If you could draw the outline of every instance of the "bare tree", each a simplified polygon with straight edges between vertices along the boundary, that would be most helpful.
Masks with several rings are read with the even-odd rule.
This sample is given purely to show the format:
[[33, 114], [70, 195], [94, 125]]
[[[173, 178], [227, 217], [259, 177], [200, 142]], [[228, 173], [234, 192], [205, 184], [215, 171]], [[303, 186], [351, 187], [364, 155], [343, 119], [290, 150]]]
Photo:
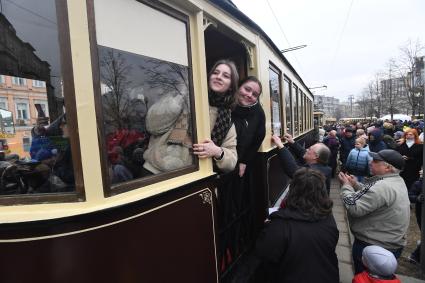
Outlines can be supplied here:
[[394, 65], [394, 69], [398, 77], [402, 78], [406, 92], [406, 99], [411, 108], [412, 115], [414, 115], [421, 110], [420, 105], [424, 98], [424, 84], [423, 79], [419, 76], [414, 75], [421, 66], [423, 69], [423, 51], [425, 50], [425, 46], [417, 39], [414, 43], [410, 39], [404, 46], [400, 47], [401, 54], [397, 61]]
[[117, 129], [127, 128], [128, 127], [130, 107], [130, 101], [128, 98], [129, 85], [132, 83], [128, 79], [131, 68], [125, 61], [121, 54], [109, 49], [101, 55], [100, 62], [102, 83], [106, 85], [108, 92], [102, 95], [104, 117], [105, 119], [105, 123]]
[[404, 93], [401, 87], [403, 83], [402, 79], [396, 76], [394, 71], [395, 65], [395, 59], [390, 59], [388, 63], [388, 73], [385, 74], [385, 79], [380, 81], [381, 87], [381, 98], [383, 102], [383, 108], [390, 113], [391, 119], [393, 119], [393, 115], [400, 111], [400, 102], [402, 101]]
[[[161, 89], [162, 93], [171, 93], [173, 92], [182, 95], [186, 95], [189, 88], [188, 75], [188, 67], [180, 65], [165, 61], [154, 60], [152, 59], [147, 61], [146, 67], [141, 65], [138, 68], [142, 69], [147, 77], [147, 83], [151, 89], [157, 88]], [[182, 93], [183, 90], [186, 93]]]
[[365, 118], [367, 118], [368, 110], [369, 108], [370, 110], [370, 105], [368, 97], [368, 91], [366, 88], [362, 93], [361, 95], [356, 98], [356, 103], [360, 112], [360, 115]]

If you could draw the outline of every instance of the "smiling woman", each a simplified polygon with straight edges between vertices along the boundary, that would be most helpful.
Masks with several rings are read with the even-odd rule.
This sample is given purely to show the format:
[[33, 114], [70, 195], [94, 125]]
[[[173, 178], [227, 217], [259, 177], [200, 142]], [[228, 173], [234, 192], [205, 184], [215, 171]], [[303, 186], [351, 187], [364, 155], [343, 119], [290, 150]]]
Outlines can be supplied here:
[[209, 109], [210, 115], [211, 139], [206, 139], [201, 143], [193, 145], [194, 154], [201, 158], [213, 157], [215, 167], [218, 171], [227, 172], [232, 171], [235, 167], [237, 161], [236, 140], [236, 131], [231, 119], [231, 111], [234, 106], [235, 100], [235, 92], [239, 76], [235, 65], [232, 61], [226, 60], [220, 60], [216, 62], [208, 76], [209, 80], [208, 84], [209, 88], [208, 94], [210, 107]]

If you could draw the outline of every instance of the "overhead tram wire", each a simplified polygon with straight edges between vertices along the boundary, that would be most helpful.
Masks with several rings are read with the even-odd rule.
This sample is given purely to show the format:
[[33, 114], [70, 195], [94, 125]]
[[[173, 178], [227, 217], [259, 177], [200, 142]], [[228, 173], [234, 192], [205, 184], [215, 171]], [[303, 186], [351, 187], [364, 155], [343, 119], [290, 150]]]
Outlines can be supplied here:
[[335, 61], [337, 54], [338, 54], [342, 38], [350, 16], [354, 0], [351, 0], [349, 8], [345, 18], [344, 24], [338, 39], [335, 51], [334, 52], [330, 67], [332, 72]]
[[[281, 32], [288, 45], [288, 46], [292, 46], [289, 41], [283, 29], [278, 20], [276, 15], [273, 10], [270, 4], [269, 0], [266, 0], [266, 1], [271, 12], [275, 20], [276, 21]], [[293, 54], [294, 57], [299, 67], [301, 72], [304, 73], [301, 65], [295, 54]]]
[[18, 4], [10, 0], [4, 0], [7, 2], [24, 11], [46, 21], [47, 22], [56, 26], [57, 24], [56, 22], [37, 13]]

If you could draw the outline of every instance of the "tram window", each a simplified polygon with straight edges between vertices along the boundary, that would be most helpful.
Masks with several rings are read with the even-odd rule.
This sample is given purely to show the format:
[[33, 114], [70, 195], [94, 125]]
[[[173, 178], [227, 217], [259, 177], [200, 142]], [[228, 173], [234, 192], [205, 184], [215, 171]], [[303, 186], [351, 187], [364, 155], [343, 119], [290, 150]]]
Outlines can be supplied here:
[[299, 111], [300, 115], [300, 133], [303, 133], [304, 131], [305, 113], [304, 95], [300, 88], [299, 92], [300, 100], [299, 108], [300, 107]]
[[62, 66], [61, 61], [70, 66], [70, 53], [66, 46], [68, 33], [66, 21], [58, 22], [57, 13], [67, 14], [62, 1], [47, 0], [41, 1], [21, 0], [18, 5], [11, 1], [3, 1], [0, 17], [1, 44], [7, 45], [0, 57], [0, 73], [3, 81], [0, 87], [0, 95], [3, 103], [0, 110], [0, 195], [9, 197], [0, 200], [2, 204], [76, 200], [78, 196], [69, 192], [82, 192], [82, 187], [76, 188], [76, 178], [82, 180], [81, 172], [74, 176], [74, 164], [72, 156], [77, 157], [78, 145], [71, 147], [71, 143], [78, 144], [74, 123], [71, 117], [75, 117], [75, 102], [69, 86], [73, 84], [71, 67]]
[[294, 119], [294, 135], [298, 135], [299, 131], [298, 126], [299, 128], [298, 120], [299, 122], [298, 115], [298, 102], [299, 104], [298, 97], [298, 87], [294, 84], [293, 83], [292, 98], [292, 107], [293, 111], [292, 111]]
[[277, 68], [270, 64], [269, 71], [269, 83], [270, 91], [271, 111], [272, 133], [275, 134], [282, 135], [281, 114], [281, 87], [280, 82], [281, 76], [280, 72]]
[[291, 81], [290, 83], [289, 79], [285, 78], [284, 81], [284, 86], [285, 104], [285, 108], [286, 128], [286, 132], [290, 134], [292, 134], [293, 133], [292, 128], [292, 118], [291, 99]]
[[306, 96], [306, 113], [305, 111], [306, 119], [306, 130], [310, 130], [310, 102], [307, 95]]
[[303, 110], [302, 105], [302, 93], [301, 89], [298, 89], [297, 100], [298, 112], [298, 116], [299, 134], [301, 134], [303, 130], [302, 127], [302, 114]]
[[[188, 18], [160, 4], [147, 5], [142, 2], [133, 0], [107, 2], [95, 0], [94, 5], [99, 73], [98, 99], [97, 106], [101, 111], [103, 157], [106, 162], [103, 165], [105, 189], [108, 195], [132, 189], [170, 177], [196, 170], [196, 160], [190, 149], [195, 135], [193, 125], [194, 121], [192, 107], [193, 98], [188, 35]], [[155, 175], [162, 176], [155, 179]]]
[[308, 126], [307, 125], [307, 111], [308, 113], [307, 106], [307, 96], [306, 98], [305, 93], [303, 93], [303, 125], [304, 131], [306, 131]]
[[308, 129], [310, 130], [312, 127], [312, 117], [311, 104], [311, 100], [307, 98], [308, 108], [308, 115], [307, 113], [308, 117], [307, 115], [308, 119]]

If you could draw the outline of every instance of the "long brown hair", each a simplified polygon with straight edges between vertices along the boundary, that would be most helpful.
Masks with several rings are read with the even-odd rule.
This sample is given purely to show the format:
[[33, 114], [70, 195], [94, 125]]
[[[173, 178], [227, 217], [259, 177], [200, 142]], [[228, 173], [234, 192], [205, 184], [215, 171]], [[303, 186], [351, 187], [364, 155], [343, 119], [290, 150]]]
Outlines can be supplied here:
[[219, 65], [223, 64], [229, 67], [231, 72], [231, 81], [229, 89], [227, 92], [229, 96], [229, 99], [228, 104], [232, 106], [229, 108], [233, 108], [236, 104], [236, 93], [238, 89], [239, 76], [236, 65], [233, 61], [226, 59], [221, 59], [216, 62], [211, 69], [208, 74], [208, 88], [209, 86], [209, 81], [211, 76], [215, 70]]
[[226, 65], [230, 68], [231, 74], [231, 82], [229, 91], [233, 93], [235, 93], [236, 92], [238, 88], [239, 76], [236, 65], [235, 64], [233, 61], [226, 59], [221, 59], [216, 62], [210, 70], [208, 74], [208, 82], [209, 84], [209, 80], [212, 74], [218, 66], [222, 64]]
[[287, 208], [295, 210], [299, 210], [306, 214], [318, 217], [328, 216], [332, 211], [332, 206], [333, 204], [326, 191], [325, 178], [322, 173], [315, 170], [303, 167], [303, 168], [297, 170], [295, 173], [289, 188], [289, 192], [285, 203]]

